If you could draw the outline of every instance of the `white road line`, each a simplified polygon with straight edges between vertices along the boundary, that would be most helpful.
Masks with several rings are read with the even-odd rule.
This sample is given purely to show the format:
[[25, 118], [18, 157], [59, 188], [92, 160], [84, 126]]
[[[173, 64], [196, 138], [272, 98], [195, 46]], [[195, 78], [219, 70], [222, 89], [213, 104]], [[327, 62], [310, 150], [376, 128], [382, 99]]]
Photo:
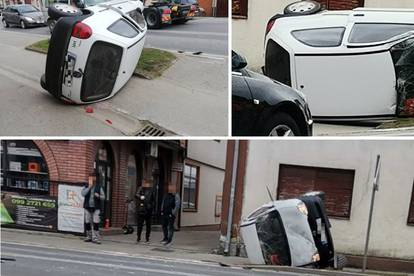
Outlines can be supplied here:
[[[146, 272], [150, 272], [160, 274], [164, 274], [171, 275], [172, 272], [176, 275], [189, 276], [193, 276], [195, 273], [177, 272], [179, 271], [167, 271], [159, 269], [143, 268], [138, 267], [134, 266], [120, 265], [114, 264], [102, 263], [82, 261], [76, 260], [62, 259], [50, 257], [45, 257], [23, 254], [17, 254], [11, 253], [13, 254], [7, 254], [7, 256], [15, 257], [19, 257], [32, 259], [52, 261], [77, 264], [90, 265], [95, 267], [97, 266], [109, 268], [123, 269], [137, 271]], [[206, 274], [201, 274], [197, 273], [197, 275], [204, 276], [211, 276]]]

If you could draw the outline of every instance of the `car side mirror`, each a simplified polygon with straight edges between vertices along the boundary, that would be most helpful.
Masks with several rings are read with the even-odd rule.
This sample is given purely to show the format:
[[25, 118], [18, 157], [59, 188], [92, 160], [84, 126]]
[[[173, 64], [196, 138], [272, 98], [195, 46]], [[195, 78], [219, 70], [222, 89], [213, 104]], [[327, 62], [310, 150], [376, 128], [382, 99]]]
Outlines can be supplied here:
[[245, 68], [247, 66], [247, 62], [246, 59], [233, 51], [232, 54], [232, 71], [237, 70], [239, 70]]

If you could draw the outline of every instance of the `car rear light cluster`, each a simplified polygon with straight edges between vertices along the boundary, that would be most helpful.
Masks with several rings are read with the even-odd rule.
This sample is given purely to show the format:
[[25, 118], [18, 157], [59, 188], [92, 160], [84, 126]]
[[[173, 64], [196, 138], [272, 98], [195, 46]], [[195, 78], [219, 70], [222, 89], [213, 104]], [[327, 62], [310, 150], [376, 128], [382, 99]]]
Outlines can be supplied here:
[[92, 30], [89, 26], [84, 23], [80, 22], [77, 22], [74, 27], [72, 31], [72, 37], [75, 37], [81, 39], [88, 39], [92, 34]]
[[265, 35], [267, 35], [270, 31], [274, 25], [276, 20], [277, 19], [270, 19], [268, 23], [267, 22], [266, 31]]

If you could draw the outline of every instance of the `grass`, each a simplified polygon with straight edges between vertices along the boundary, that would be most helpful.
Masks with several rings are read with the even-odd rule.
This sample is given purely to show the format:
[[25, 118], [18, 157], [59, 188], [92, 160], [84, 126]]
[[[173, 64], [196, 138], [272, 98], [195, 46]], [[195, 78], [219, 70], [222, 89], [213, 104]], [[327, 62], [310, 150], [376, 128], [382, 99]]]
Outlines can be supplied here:
[[413, 127], [414, 125], [414, 118], [398, 118], [398, 119], [388, 122], [386, 122], [377, 127], [377, 129], [385, 129], [394, 128]]
[[[176, 57], [173, 53], [153, 48], [144, 48], [139, 61], [134, 72], [134, 75], [147, 79], [153, 79], [161, 76], [163, 72], [169, 68], [173, 64], [176, 59]], [[27, 50], [29, 50], [45, 54], [47, 54], [49, 45], [49, 39], [45, 39], [32, 44], [26, 47]]]

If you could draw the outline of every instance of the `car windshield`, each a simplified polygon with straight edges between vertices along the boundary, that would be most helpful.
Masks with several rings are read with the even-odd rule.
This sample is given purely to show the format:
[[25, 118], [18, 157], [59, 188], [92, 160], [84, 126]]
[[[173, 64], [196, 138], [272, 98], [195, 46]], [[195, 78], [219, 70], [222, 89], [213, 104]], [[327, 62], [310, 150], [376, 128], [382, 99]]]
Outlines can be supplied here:
[[25, 5], [23, 6], [17, 7], [17, 9], [19, 12], [20, 13], [26, 13], [36, 12], [40, 11], [38, 10], [34, 7], [30, 5]]
[[262, 251], [266, 264], [289, 266], [291, 265], [290, 251], [282, 220], [281, 219], [279, 213], [275, 210], [263, 216], [261, 216], [257, 219], [256, 226], [260, 244]]

